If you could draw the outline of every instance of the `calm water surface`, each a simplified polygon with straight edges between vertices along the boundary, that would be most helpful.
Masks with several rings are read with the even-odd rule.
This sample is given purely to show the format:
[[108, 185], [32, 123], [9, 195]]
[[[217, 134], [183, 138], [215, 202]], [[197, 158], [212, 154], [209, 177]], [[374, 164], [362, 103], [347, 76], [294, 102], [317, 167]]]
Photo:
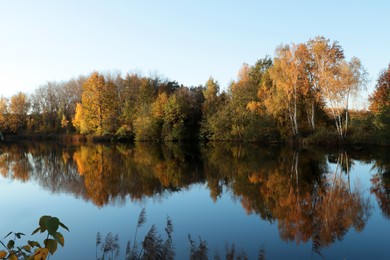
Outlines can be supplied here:
[[[326, 150], [215, 144], [202, 146], [173, 144], [167, 145], [138, 144], [132, 145], [89, 145], [83, 146], [40, 143], [21, 143], [0, 145], [0, 190], [2, 214], [0, 225], [0, 236], [5, 236], [10, 231], [30, 233], [37, 227], [38, 219], [43, 215], [57, 216], [70, 228], [70, 232], [63, 231], [66, 247], [58, 249], [53, 259], [96, 259], [96, 235], [99, 231], [103, 238], [110, 232], [119, 237], [120, 251], [119, 259], [124, 259], [127, 241], [133, 243], [139, 213], [145, 208], [147, 222], [138, 230], [137, 241], [141, 242], [153, 223], [164, 240], [167, 216], [171, 219], [174, 227], [173, 238], [176, 259], [188, 259], [190, 248], [188, 233], [196, 243], [201, 239], [207, 242], [210, 260], [216, 255], [224, 258], [226, 246], [234, 244], [236, 255], [244, 253], [251, 259], [256, 259], [261, 249], [265, 252], [266, 259], [385, 259], [390, 259], [390, 154], [384, 149]], [[36, 240], [44, 240], [38, 236], [34, 236]], [[99, 248], [98, 257], [102, 254]]]

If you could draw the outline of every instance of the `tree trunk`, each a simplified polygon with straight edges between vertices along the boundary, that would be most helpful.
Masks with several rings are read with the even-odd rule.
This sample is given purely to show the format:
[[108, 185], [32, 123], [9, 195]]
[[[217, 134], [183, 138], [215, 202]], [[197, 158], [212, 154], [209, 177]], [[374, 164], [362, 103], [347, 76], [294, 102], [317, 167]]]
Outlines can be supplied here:
[[346, 107], [345, 116], [345, 127], [344, 138], [346, 138], [348, 129], [349, 111], [348, 113], [349, 105], [349, 90], [347, 93]]
[[295, 134], [293, 135], [298, 136], [298, 131], [297, 114], [297, 87], [295, 83], [294, 86], [294, 118], [293, 116], [294, 120], [294, 126]]
[[311, 124], [312, 130], [314, 133], [315, 129], [315, 105], [313, 100], [312, 103], [312, 107], [311, 120]]

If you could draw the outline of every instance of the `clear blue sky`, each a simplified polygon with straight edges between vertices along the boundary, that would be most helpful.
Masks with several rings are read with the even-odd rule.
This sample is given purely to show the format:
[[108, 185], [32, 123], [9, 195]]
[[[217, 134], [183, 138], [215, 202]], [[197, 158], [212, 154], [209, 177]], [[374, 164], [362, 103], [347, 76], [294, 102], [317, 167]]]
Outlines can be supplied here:
[[87, 74], [95, 70], [102, 71], [141, 72], [146, 75], [156, 73], [188, 86], [204, 84], [211, 75], [218, 81], [225, 90], [230, 80], [235, 79], [239, 69], [244, 62], [251, 64], [268, 54], [272, 56], [276, 47], [282, 43], [300, 43], [319, 35], [338, 41], [343, 46], [347, 58], [354, 56], [359, 57], [368, 71], [372, 80], [369, 86], [369, 92], [373, 90], [378, 73], [390, 63], [390, 1], [342, 1], [338, 0], [318, 1], [247, 1], [215, 0], [193, 1], [180, 0], [153, 1], [64, 0], [23, 0], [0, 0], [0, 94], [9, 97], [18, 91], [31, 92], [38, 87], [48, 81], [66, 80], [81, 74]]

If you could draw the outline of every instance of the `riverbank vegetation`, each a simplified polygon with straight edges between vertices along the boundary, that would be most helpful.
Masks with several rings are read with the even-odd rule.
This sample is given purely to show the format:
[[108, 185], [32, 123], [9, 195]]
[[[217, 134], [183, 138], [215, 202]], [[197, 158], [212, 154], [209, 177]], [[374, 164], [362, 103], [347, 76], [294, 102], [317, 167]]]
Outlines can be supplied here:
[[390, 66], [381, 73], [377, 81], [375, 91], [368, 99], [370, 105], [369, 110], [350, 110], [352, 99], [358, 96], [367, 84], [367, 74], [359, 59], [354, 57], [349, 60], [345, 58], [344, 51], [339, 43], [322, 37], [317, 37], [304, 43], [277, 46], [273, 60], [267, 56], [259, 60], [253, 65], [244, 64], [238, 73], [237, 79], [231, 82], [226, 91], [221, 91], [218, 82], [210, 77], [203, 86], [184, 86], [175, 81], [154, 77], [148, 77], [136, 74], [117, 75], [94, 72], [88, 76], [83, 76], [63, 82], [47, 82], [30, 95], [23, 93], [17, 93], [9, 99], [0, 98], [0, 130], [5, 134], [49, 136], [53, 134], [79, 134], [103, 138], [107, 136], [117, 139], [143, 141], [169, 141], [202, 140], [268, 142], [339, 143], [368, 144], [390, 144], [390, 120]]
[[[39, 218], [39, 227], [32, 232], [31, 236], [39, 232], [46, 235], [42, 245], [36, 241], [28, 240], [24, 246], [20, 246], [17, 244], [21, 238], [25, 236], [25, 234], [20, 232], [9, 232], [0, 242], [0, 243], [4, 250], [0, 250], [0, 259], [14, 260], [23, 259], [40, 259], [44, 260], [49, 258], [49, 254], [53, 256], [57, 249], [58, 245], [64, 246], [65, 240], [62, 234], [57, 230], [61, 227], [69, 232], [68, 226], [66, 226], [56, 217], [46, 215]], [[9, 239], [6, 245], [2, 240]], [[13, 236], [15, 238], [8, 238]]]

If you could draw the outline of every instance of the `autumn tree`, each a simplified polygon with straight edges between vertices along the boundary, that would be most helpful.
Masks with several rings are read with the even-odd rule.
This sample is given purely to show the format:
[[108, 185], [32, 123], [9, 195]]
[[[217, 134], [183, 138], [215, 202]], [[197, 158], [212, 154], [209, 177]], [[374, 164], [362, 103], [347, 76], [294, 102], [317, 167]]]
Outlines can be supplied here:
[[[82, 85], [85, 80], [84, 76], [79, 76], [78, 78], [63, 82], [48, 82], [37, 89], [35, 91], [30, 97], [31, 107], [29, 125], [29, 131], [52, 132], [57, 132], [63, 127], [62, 123], [66, 121], [69, 122], [74, 116], [77, 103], [81, 103], [81, 99]], [[68, 123], [65, 128], [69, 129], [70, 125]], [[63, 120], [65, 116], [65, 121]]]
[[254, 112], [250, 107], [250, 105], [259, 100], [257, 94], [259, 90], [259, 86], [253, 76], [251, 78], [251, 72], [253, 72], [253, 68], [247, 64], [243, 64], [238, 74], [237, 81], [232, 82], [230, 89], [231, 95], [230, 110], [231, 124], [230, 131], [233, 138], [238, 139], [255, 140], [257, 135], [261, 133], [261, 129], [258, 125], [261, 119], [258, 113]]
[[387, 143], [389, 138], [390, 120], [389, 112], [390, 110], [390, 63], [387, 69], [383, 70], [380, 74], [377, 81], [374, 93], [369, 97], [370, 105], [369, 109], [374, 113], [375, 119], [375, 124], [376, 128], [379, 132], [379, 142], [383, 143]]
[[330, 40], [323, 37], [318, 37], [313, 40], [310, 40], [307, 44], [311, 54], [313, 64], [311, 80], [315, 90], [319, 90], [321, 97], [329, 108], [335, 123], [337, 132], [340, 139], [345, 139], [347, 135], [349, 117], [349, 105], [351, 96], [357, 95], [361, 88], [365, 86], [367, 82], [367, 73], [361, 64], [360, 60], [354, 57], [350, 62], [345, 61], [344, 51], [337, 41], [331, 43]]
[[[61, 84], [54, 82], [48, 82], [48, 83], [36, 89], [34, 93], [31, 98], [33, 102], [32, 101], [33, 114], [35, 115], [39, 114], [41, 118], [40, 125], [41, 126], [35, 125], [40, 128], [42, 128], [37, 130], [55, 131], [60, 127], [59, 106], [60, 92]], [[33, 118], [36, 120], [36, 117]]]
[[[59, 105], [60, 116], [66, 120], [69, 122], [71, 121], [75, 114], [77, 103], [81, 103], [83, 85], [87, 78], [83, 76], [79, 76], [79, 77], [71, 79], [63, 83], [59, 89]], [[70, 126], [68, 123], [66, 127]]]
[[8, 129], [8, 100], [4, 97], [0, 97], [0, 132]]
[[118, 112], [117, 91], [116, 87], [112, 81], [106, 81], [103, 75], [95, 72], [87, 79], [83, 85], [82, 101], [81, 106], [78, 106], [75, 117], [80, 120], [74, 120], [76, 123], [75, 127], [80, 129], [80, 133], [93, 133], [98, 135], [102, 135], [106, 133], [113, 133], [115, 129], [115, 120]]
[[10, 120], [10, 129], [14, 132], [18, 132], [26, 129], [27, 125], [28, 113], [30, 107], [30, 103], [26, 94], [20, 92], [11, 97], [9, 106]]
[[179, 82], [166, 80], [160, 82], [160, 80], [158, 80], [158, 94], [167, 93], [165, 94], [170, 95], [174, 92], [180, 88], [180, 85], [177, 83]]
[[374, 93], [369, 97], [370, 105], [369, 110], [375, 113], [378, 113], [390, 107], [390, 63], [387, 68], [382, 71], [379, 76], [377, 81]]
[[340, 139], [345, 139], [348, 131], [349, 117], [349, 106], [351, 98], [357, 95], [367, 82], [367, 74], [359, 59], [353, 57], [348, 63], [345, 59], [343, 49], [337, 42], [333, 42], [323, 37], [317, 37], [307, 43], [284, 45], [277, 48], [273, 66], [268, 70], [273, 87], [262, 88], [258, 95], [264, 98], [264, 103], [268, 113], [273, 115], [282, 131], [288, 124], [292, 136], [302, 136], [302, 132], [307, 132], [307, 128], [312, 134], [316, 129], [316, 119], [319, 113], [327, 106], [335, 122], [337, 133]]
[[299, 105], [304, 90], [302, 81], [306, 80], [302, 68], [306, 62], [299, 56], [298, 50], [303, 46], [294, 44], [290, 46], [288, 45], [281, 46], [277, 48], [273, 66], [270, 70], [270, 76], [274, 84], [274, 88], [270, 94], [266, 103], [267, 109], [270, 114], [274, 115], [275, 118], [279, 118], [284, 121], [288, 120], [291, 130], [292, 136], [298, 136], [300, 131], [299, 122]]
[[40, 97], [34, 93], [30, 96], [30, 120], [28, 126], [28, 130], [32, 132], [34, 132], [40, 130], [44, 124], [42, 116], [42, 109]]
[[78, 132], [83, 133], [87, 132], [88, 128], [87, 124], [86, 126], [86, 121], [84, 120], [83, 109], [81, 103], [78, 103], [76, 106], [74, 118], [72, 120], [72, 124]]

